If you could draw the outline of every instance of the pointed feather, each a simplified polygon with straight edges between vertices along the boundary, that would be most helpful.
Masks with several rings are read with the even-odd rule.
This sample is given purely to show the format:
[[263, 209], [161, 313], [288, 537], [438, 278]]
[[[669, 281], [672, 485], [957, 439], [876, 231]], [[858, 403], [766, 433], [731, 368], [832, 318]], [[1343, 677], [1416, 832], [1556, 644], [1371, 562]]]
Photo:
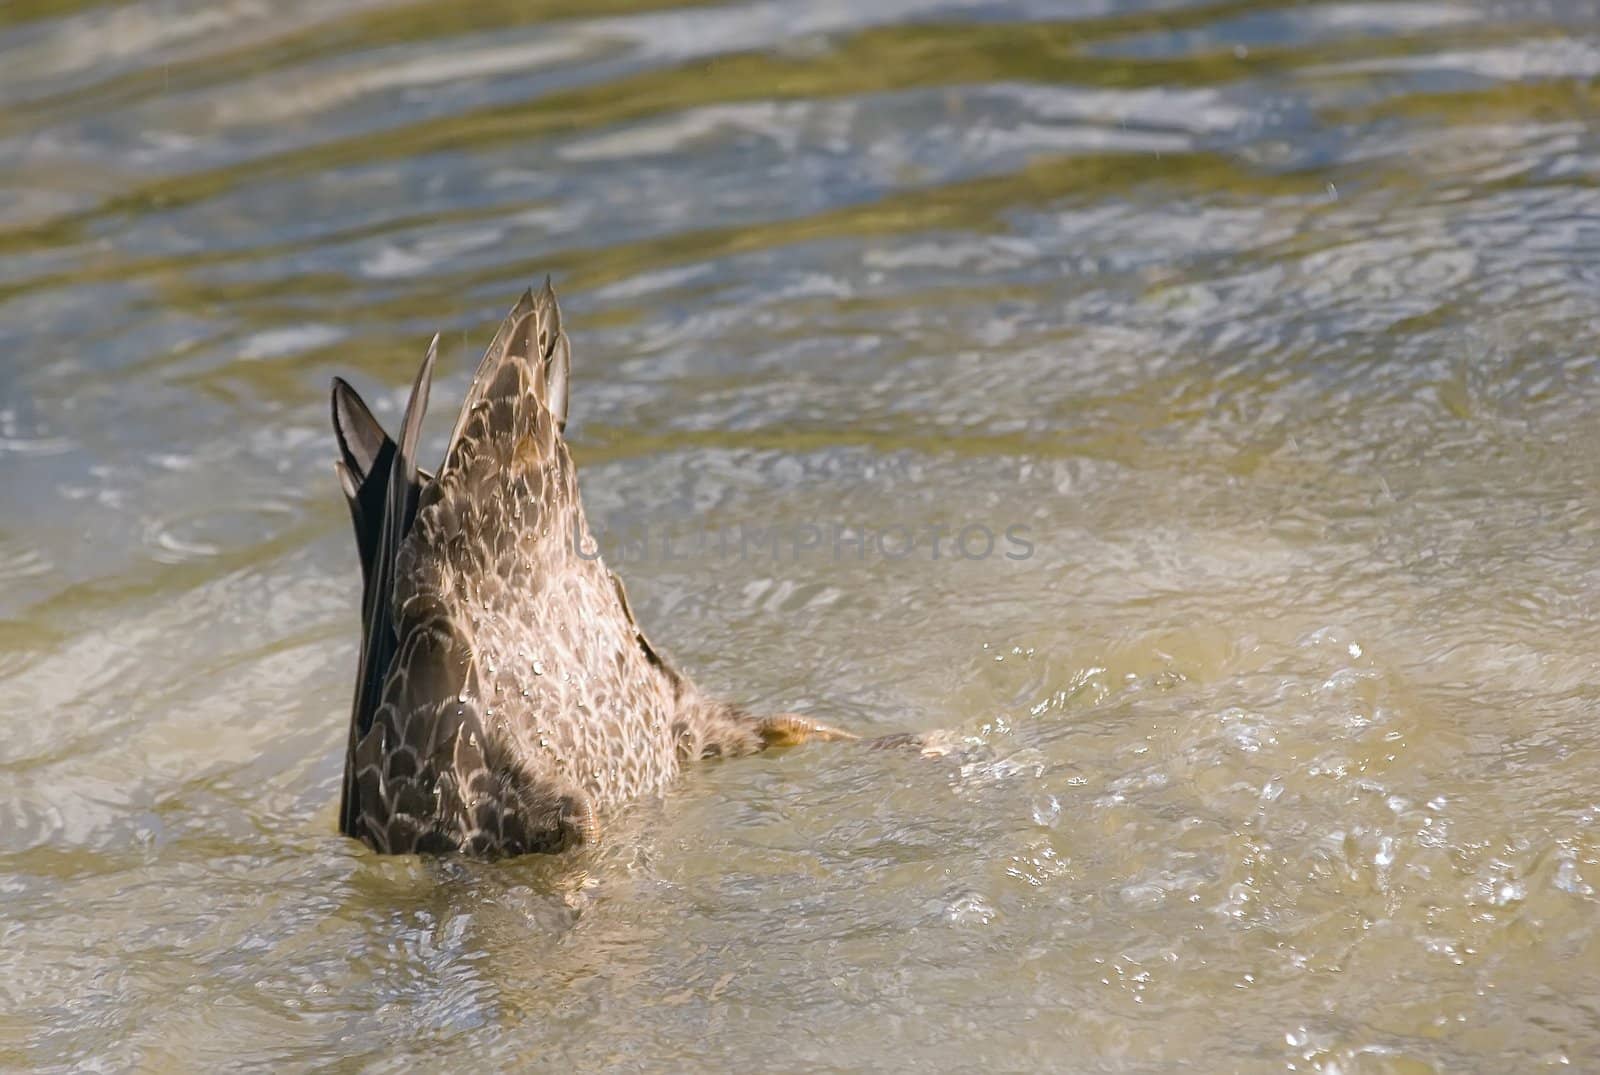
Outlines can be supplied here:
[[546, 401], [559, 430], [564, 432], [567, 420], [570, 372], [570, 345], [566, 336], [562, 334], [557, 337], [546, 365]]
[[334, 377], [332, 389], [332, 418], [340, 453], [341, 480], [349, 506], [362, 569], [363, 587], [363, 623], [370, 611], [372, 570], [388, 495], [388, 482], [395, 446], [355, 390], [341, 378]]
[[393, 443], [357, 392], [343, 379], [336, 376], [333, 380], [331, 397], [333, 425], [344, 462], [360, 484], [372, 472], [384, 449]]
[[504, 356], [510, 333], [520, 318], [532, 310], [534, 305], [534, 296], [529, 288], [522, 295], [502, 322], [480, 361], [468, 388], [464, 402], [447, 443], [447, 452], [460, 436], [471, 409], [471, 404], [479, 395], [480, 384], [500, 363]]

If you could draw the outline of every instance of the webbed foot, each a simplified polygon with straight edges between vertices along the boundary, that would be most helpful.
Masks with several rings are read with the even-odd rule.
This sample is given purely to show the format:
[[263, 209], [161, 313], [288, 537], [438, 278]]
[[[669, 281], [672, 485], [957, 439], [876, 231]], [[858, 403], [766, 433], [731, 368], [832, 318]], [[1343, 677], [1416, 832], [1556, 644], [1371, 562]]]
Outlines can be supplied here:
[[926, 757], [940, 757], [953, 753], [960, 745], [960, 738], [953, 733], [941, 730], [924, 733], [896, 733], [863, 740], [861, 736], [797, 714], [781, 714], [759, 720], [758, 728], [764, 748], [796, 746], [809, 741], [841, 741], [858, 742], [868, 749], [914, 749]]
[[761, 719], [758, 724], [758, 730], [764, 748], [794, 746], [810, 741], [859, 741], [859, 736], [797, 714], [781, 714]]

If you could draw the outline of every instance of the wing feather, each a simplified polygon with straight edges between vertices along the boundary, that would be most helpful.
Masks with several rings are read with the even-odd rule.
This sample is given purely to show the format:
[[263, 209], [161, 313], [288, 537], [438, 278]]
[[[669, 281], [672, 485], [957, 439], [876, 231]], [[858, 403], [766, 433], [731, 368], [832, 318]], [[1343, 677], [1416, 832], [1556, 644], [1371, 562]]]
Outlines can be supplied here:
[[[341, 801], [341, 831], [352, 832], [359, 807], [355, 765], [356, 746], [370, 730], [385, 678], [389, 673], [399, 641], [390, 594], [394, 587], [399, 551], [412, 528], [420, 492], [415, 457], [439, 341], [436, 335], [417, 373], [403, 420], [401, 437], [392, 454], [379, 527], [364, 590], [364, 630]], [[359, 541], [362, 535], [363, 516], [357, 523]], [[340, 392], [335, 388], [336, 414]], [[350, 467], [352, 459], [343, 460]]]

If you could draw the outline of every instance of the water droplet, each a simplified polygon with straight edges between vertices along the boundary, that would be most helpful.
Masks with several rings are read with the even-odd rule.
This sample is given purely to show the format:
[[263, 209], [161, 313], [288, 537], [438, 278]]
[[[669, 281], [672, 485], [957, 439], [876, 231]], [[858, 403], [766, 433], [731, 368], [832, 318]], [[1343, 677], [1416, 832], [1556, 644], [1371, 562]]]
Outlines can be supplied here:
[[540, 661], [534, 660], [532, 664], [532, 671], [537, 676], [541, 676], [545, 673], [543, 667]]

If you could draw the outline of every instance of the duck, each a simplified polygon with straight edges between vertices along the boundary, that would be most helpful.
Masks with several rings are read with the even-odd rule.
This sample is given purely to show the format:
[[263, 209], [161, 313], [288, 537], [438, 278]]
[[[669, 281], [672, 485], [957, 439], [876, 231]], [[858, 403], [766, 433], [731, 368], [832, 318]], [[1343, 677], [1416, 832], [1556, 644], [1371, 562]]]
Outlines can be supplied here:
[[621, 579], [604, 564], [584, 513], [575, 465], [566, 440], [572, 350], [549, 279], [538, 292], [525, 291], [501, 324], [475, 370], [437, 470], [418, 466], [419, 437], [439, 348], [436, 335], [417, 372], [396, 439], [389, 436], [356, 391], [342, 377], [332, 380], [332, 419], [338, 451], [335, 467], [352, 519], [362, 576], [362, 632], [339, 806], [339, 831], [382, 854], [458, 854], [487, 858], [565, 851], [601, 842], [602, 819], [625, 802], [664, 791], [688, 765], [817, 740], [858, 740], [849, 732], [792, 712], [762, 716], [704, 694], [648, 640], [635, 618]]

